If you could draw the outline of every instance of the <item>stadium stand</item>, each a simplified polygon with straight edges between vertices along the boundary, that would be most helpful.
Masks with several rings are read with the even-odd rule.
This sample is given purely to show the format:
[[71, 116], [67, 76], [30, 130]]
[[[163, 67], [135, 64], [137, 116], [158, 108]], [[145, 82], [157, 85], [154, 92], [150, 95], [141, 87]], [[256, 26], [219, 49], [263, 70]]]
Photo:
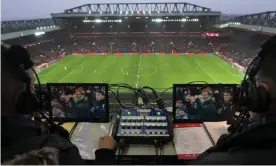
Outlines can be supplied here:
[[[123, 86], [119, 85], [117, 91], [114, 96], [109, 96], [110, 119], [115, 123], [118, 107], [126, 108], [130, 105], [136, 108], [141, 105], [140, 99], [145, 103], [149, 101], [151, 109], [161, 105], [169, 109], [172, 104], [171, 84], [197, 81], [206, 82], [214, 84], [231, 83], [239, 84], [247, 68], [256, 55], [261, 44], [269, 38], [271, 34], [275, 34], [275, 12], [267, 12], [253, 15], [241, 16], [234, 18], [228, 17], [232, 20], [220, 20], [221, 12], [193, 4], [179, 2], [181, 3], [126, 3], [88, 4], [65, 10], [60, 13], [53, 13], [49, 19], [10, 21], [1, 22], [2, 40], [2, 45], [22, 45], [29, 51], [42, 84], [55, 82], [60, 83], [90, 83], [94, 82], [115, 84], [123, 82]], [[160, 156], [156, 147], [150, 147], [146, 150], [142, 146], [132, 151], [122, 152], [118, 143], [118, 164], [187, 164], [191, 158], [183, 162], [178, 160], [174, 147], [171, 143], [165, 148], [160, 146]], [[76, 133], [82, 136], [77, 141], [87, 139], [89, 143], [94, 142], [88, 139], [95, 138], [95, 129], [105, 128], [99, 123], [75, 123], [65, 127], [73, 136], [75, 129], [82, 132]], [[73, 145], [75, 153], [68, 155], [62, 156], [59, 164], [79, 164], [75, 157], [85, 159], [86, 164], [95, 164], [89, 156], [93, 151], [80, 143], [79, 150]], [[108, 155], [100, 155], [101, 160], [109, 163], [114, 161], [105, 158], [109, 156], [114, 157], [112, 149], [116, 145], [112, 141], [112, 147], [101, 148], [112, 153]], [[209, 102], [218, 99], [222, 93], [208, 91]], [[73, 95], [82, 95], [92, 93], [89, 89], [77, 89]], [[144, 86], [156, 89], [156, 93], [161, 92], [160, 96], [143, 91]], [[67, 142], [70, 134], [58, 125], [61, 137], [65, 133]], [[99, 89], [94, 93], [101, 98], [106, 98], [103, 90]], [[232, 105], [233, 91], [227, 90], [223, 95], [227, 94]], [[55, 89], [59, 99], [66, 96], [60, 96], [65, 89]], [[54, 138], [53, 140], [63, 151], [65, 147]], [[194, 99], [201, 103], [200, 95], [195, 95]], [[222, 108], [224, 99], [215, 106]], [[96, 105], [95, 107], [105, 109], [105, 104]], [[6, 159], [12, 159], [13, 154], [9, 152]], [[50, 102], [42, 104], [42, 96], [39, 104], [50, 106]], [[265, 15], [256, 20], [255, 16]], [[121, 87], [122, 91], [119, 100], [119, 91]], [[232, 106], [228, 104], [230, 113]], [[88, 131], [83, 132], [82, 126]], [[25, 151], [16, 147], [15, 150]], [[116, 90], [109, 87], [109, 91]], [[31, 149], [23, 143], [28, 150]], [[70, 86], [68, 91], [73, 91]], [[132, 94], [133, 88], [136, 94]], [[186, 93], [190, 95], [190, 89]], [[13, 164], [13, 161], [6, 164]], [[48, 116], [49, 112], [44, 113]]]

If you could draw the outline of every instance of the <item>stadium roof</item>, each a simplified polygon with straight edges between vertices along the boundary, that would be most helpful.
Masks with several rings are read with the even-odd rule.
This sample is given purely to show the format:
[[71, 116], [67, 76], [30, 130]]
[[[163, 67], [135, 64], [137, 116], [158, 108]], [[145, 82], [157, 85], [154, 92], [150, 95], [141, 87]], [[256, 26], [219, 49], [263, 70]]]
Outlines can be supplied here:
[[179, 15], [187, 16], [188, 15], [192, 15], [196, 16], [197, 15], [201, 16], [205, 15], [216, 16], [220, 16], [221, 13], [213, 11], [209, 8], [200, 6], [193, 4], [182, 2], [176, 2], [172, 3], [111, 3], [87, 4], [69, 9], [65, 10], [64, 13], [55, 13], [51, 15], [54, 17], [78, 17], [85, 16], [83, 17], [94, 16], [160, 16], [164, 15], [168, 16]]

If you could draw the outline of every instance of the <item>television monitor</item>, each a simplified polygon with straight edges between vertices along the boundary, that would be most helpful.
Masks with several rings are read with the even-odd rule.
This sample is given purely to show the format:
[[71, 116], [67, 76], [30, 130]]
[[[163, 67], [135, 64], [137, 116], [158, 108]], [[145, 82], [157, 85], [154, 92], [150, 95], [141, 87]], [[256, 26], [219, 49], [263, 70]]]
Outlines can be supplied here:
[[173, 116], [174, 122], [207, 122], [226, 121], [231, 120], [231, 116], [232, 116], [235, 109], [235, 97], [236, 89], [237, 85], [233, 84], [174, 84], [173, 89]]
[[48, 83], [47, 88], [51, 94], [51, 108], [50, 115], [54, 121], [71, 122], [109, 122], [109, 112], [108, 89], [108, 84], [90, 84], [68, 83]]

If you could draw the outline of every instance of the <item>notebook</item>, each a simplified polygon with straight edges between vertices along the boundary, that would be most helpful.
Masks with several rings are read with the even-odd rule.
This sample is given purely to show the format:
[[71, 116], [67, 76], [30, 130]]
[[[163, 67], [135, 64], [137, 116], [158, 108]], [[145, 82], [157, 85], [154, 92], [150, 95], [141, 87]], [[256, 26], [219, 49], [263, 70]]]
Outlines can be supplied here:
[[71, 142], [78, 147], [78, 149], [82, 158], [83, 159], [90, 160], [94, 160], [95, 158], [95, 152], [98, 148], [98, 143], [99, 139], [101, 136], [110, 135], [110, 131], [113, 129], [111, 128], [112, 124], [110, 123], [79, 123], [71, 137]]
[[222, 121], [224, 122], [204, 122], [203, 124], [199, 123], [190, 123], [174, 124], [174, 144], [177, 155], [179, 160], [190, 160], [195, 159], [202, 153], [208, 149], [216, 144], [220, 136], [228, 133], [227, 130], [228, 126], [226, 121]]
[[204, 122], [203, 124], [211, 137], [211, 138], [215, 144], [216, 144], [221, 135], [226, 134], [228, 134], [228, 131], [227, 130], [229, 126], [226, 121], [223, 121], [219, 122]]
[[174, 127], [174, 144], [176, 151], [179, 160], [189, 160], [197, 158], [200, 154], [206, 150], [214, 145], [206, 131], [202, 124], [198, 123], [185, 123], [181, 124], [175, 124]]

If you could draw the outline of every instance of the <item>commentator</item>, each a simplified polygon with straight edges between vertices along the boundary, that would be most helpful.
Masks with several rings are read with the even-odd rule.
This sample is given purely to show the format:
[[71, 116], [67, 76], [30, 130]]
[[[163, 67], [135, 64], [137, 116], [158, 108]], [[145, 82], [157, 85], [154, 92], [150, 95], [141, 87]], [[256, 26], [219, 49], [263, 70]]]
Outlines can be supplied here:
[[246, 127], [242, 127], [241, 131], [230, 135], [222, 140], [218, 142], [218, 144], [202, 153], [192, 164], [202, 165], [200, 164], [209, 165], [218, 164], [225, 165], [238, 165], [242, 164], [259, 165], [269, 164], [274, 165], [276, 164], [275, 156], [276, 152], [276, 112], [276, 75], [274, 70], [276, 63], [276, 35], [262, 46], [262, 49], [254, 63], [249, 73], [253, 85], [257, 85], [251, 90], [249, 90], [250, 94], [247, 101], [247, 105], [250, 109], [249, 113], [250, 117], [242, 126], [246, 125]]
[[[34, 64], [31, 62], [29, 53], [22, 46], [12, 46], [8, 49], [2, 46], [1, 47], [1, 74], [3, 79], [1, 81], [1, 127], [2, 142], [1, 151], [1, 163], [8, 165], [52, 165], [56, 164], [67, 165], [80, 165], [87, 164], [82, 159], [76, 146], [70, 142], [68, 138], [69, 134], [66, 130], [59, 126], [52, 126], [52, 128], [48, 128], [48, 126], [41, 122], [34, 121], [29, 117], [37, 110], [35, 98], [30, 96], [35, 95], [30, 91], [32, 84], [31, 77], [33, 77], [26, 72]], [[115, 142], [111, 137], [106, 136], [99, 139], [98, 149], [95, 153], [97, 164], [112, 164], [114, 161], [115, 151], [114, 153]]]

